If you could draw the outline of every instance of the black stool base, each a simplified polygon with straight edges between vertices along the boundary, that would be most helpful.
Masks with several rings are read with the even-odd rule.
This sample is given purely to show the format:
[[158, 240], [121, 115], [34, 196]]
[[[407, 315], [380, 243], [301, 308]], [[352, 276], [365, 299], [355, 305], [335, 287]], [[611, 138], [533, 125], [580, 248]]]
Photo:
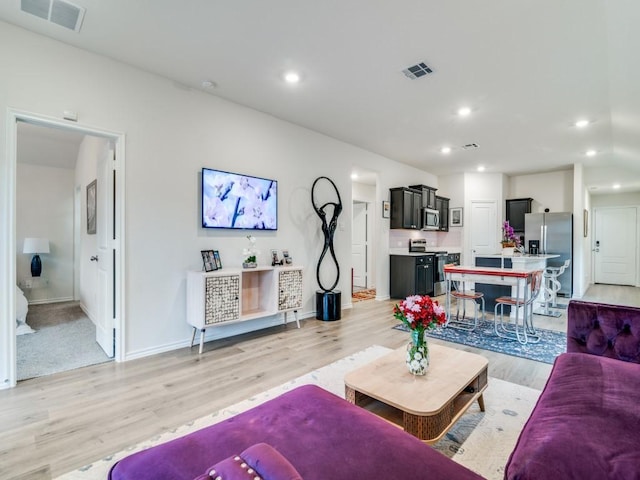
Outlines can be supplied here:
[[333, 321], [341, 319], [341, 291], [337, 290], [329, 292], [318, 290], [316, 293], [316, 319], [326, 321]]

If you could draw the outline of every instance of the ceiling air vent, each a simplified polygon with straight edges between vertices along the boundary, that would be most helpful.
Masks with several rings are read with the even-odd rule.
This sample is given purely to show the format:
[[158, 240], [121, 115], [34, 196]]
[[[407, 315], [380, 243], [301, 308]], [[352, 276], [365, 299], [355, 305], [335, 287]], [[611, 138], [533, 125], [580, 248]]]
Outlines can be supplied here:
[[470, 143], [462, 146], [462, 148], [466, 150], [478, 148], [480, 146], [476, 143]]
[[63, 27], [79, 32], [81, 27], [84, 15], [86, 10], [83, 8], [63, 0], [21, 0], [21, 10], [25, 12], [36, 16]]
[[418, 64], [411, 66], [407, 68], [402, 71], [408, 78], [412, 79], [416, 79], [425, 75], [433, 73], [433, 70], [423, 62]]

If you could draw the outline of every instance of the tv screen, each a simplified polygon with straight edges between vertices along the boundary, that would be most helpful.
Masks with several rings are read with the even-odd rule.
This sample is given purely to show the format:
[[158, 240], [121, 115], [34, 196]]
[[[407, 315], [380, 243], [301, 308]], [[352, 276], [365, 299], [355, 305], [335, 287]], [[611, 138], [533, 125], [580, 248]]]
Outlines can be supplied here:
[[238, 174], [207, 168], [203, 168], [201, 177], [202, 181], [202, 227], [208, 228], [277, 230], [277, 181], [273, 180]]

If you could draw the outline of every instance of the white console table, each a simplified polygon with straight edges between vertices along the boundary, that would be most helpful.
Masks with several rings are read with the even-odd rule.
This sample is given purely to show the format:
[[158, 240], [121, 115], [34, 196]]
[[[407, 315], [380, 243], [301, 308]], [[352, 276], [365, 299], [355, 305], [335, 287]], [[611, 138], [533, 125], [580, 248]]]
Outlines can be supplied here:
[[303, 268], [298, 266], [267, 266], [248, 269], [225, 269], [211, 272], [189, 271], [187, 277], [187, 322], [193, 326], [191, 346], [193, 346], [196, 331], [201, 330], [199, 352], [202, 353], [206, 328], [236, 323], [283, 313], [285, 325], [287, 321], [287, 313], [293, 311], [298, 328], [300, 327], [297, 312], [302, 306], [302, 274]]

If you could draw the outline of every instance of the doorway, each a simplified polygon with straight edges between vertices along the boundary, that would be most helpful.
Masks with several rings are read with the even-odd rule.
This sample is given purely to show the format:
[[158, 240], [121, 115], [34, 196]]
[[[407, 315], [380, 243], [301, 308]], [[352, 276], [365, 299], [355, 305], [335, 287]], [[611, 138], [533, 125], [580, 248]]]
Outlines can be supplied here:
[[618, 285], [628, 285], [635, 286], [637, 281], [638, 227], [638, 216], [637, 207], [600, 207], [594, 209], [593, 232], [592, 237], [593, 245], [594, 283]]
[[[24, 230], [32, 229], [43, 238], [43, 229], [38, 233], [38, 222], [24, 224], [22, 214], [25, 207], [22, 203], [25, 193], [27, 199], [46, 187], [27, 189], [18, 185], [19, 179], [36, 175], [39, 167], [32, 165], [24, 169], [18, 164], [19, 156], [24, 148], [20, 149], [19, 131], [23, 126], [40, 128], [44, 131], [76, 135], [93, 142], [109, 145], [116, 153], [110, 166], [111, 175], [102, 186], [102, 193], [111, 192], [102, 208], [103, 220], [109, 227], [109, 232], [104, 232], [109, 248], [108, 260], [111, 274], [109, 288], [102, 291], [96, 286], [93, 296], [103, 308], [92, 314], [91, 321], [111, 325], [112, 349], [111, 355], [117, 362], [122, 360], [123, 331], [122, 294], [124, 290], [123, 267], [124, 183], [124, 135], [13, 110], [9, 110], [7, 145], [9, 173], [5, 183], [10, 201], [5, 216], [7, 220], [4, 239], [10, 247], [3, 252], [5, 264], [9, 266], [2, 279], [4, 284], [14, 289], [21, 283], [34, 290], [34, 283], [40, 283], [39, 287], [46, 287], [40, 292], [28, 292], [34, 302], [34, 311], [50, 299], [59, 308], [82, 300], [82, 289], [84, 284], [77, 275], [78, 271], [82, 272], [86, 254], [86, 242], [76, 242], [86, 224], [85, 182], [78, 172], [72, 173], [73, 179], [69, 181], [69, 174], [61, 174], [72, 185], [70, 195], [71, 213], [59, 220], [60, 224], [73, 225], [62, 234], [52, 232], [50, 255], [43, 255], [43, 271], [49, 274], [36, 278], [23, 263], [30, 261], [30, 255], [22, 255], [25, 235], [32, 235]], [[16, 386], [17, 377], [16, 303], [20, 300], [16, 297], [9, 295], [9, 302], [2, 309], [6, 320], [0, 324], [9, 347], [0, 367], [9, 374], [5, 386]], [[114, 216], [104, 215], [108, 210], [104, 205], [110, 205]], [[47, 212], [43, 217], [55, 217], [59, 212]], [[64, 237], [72, 246], [65, 245]], [[114, 183], [118, 172], [118, 184]], [[58, 168], [53, 165], [45, 168]]]
[[375, 211], [377, 175], [373, 172], [360, 169], [352, 175], [352, 256], [351, 263], [352, 285], [352, 302], [356, 302], [375, 298], [376, 294], [375, 283], [375, 237], [376, 225], [374, 211]]

